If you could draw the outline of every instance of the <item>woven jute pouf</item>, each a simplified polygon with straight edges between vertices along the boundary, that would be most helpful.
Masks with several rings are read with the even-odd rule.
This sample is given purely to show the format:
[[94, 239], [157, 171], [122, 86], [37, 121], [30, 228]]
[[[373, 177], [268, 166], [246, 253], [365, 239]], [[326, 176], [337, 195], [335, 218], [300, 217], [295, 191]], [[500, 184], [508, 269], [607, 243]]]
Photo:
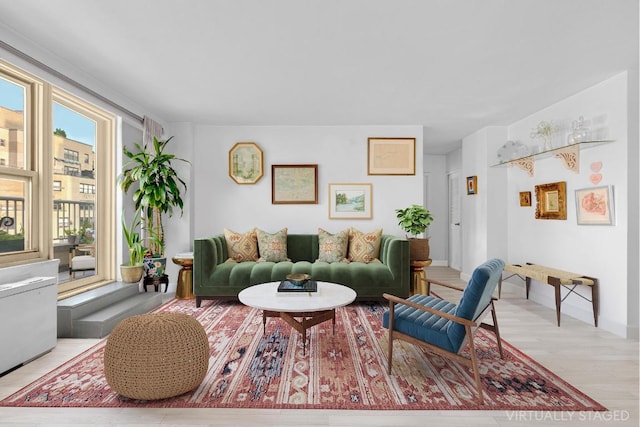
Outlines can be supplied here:
[[178, 313], [151, 313], [127, 318], [118, 323], [107, 339], [104, 351], [104, 368], [106, 381], [113, 390], [121, 395], [132, 399], [149, 400], [162, 399], [180, 395], [197, 387], [206, 376], [210, 351], [207, 335], [202, 325], [193, 317]]

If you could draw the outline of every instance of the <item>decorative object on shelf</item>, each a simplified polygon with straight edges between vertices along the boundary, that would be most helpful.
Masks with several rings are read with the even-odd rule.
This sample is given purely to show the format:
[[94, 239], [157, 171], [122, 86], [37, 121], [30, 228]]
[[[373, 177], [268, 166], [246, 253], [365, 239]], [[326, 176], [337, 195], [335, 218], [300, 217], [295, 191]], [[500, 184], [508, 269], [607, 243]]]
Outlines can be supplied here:
[[559, 131], [559, 127], [554, 124], [553, 121], [541, 121], [536, 128], [531, 131], [530, 137], [534, 139], [538, 139], [538, 138], [543, 140], [543, 151], [551, 150], [553, 147], [552, 142], [552, 138], [553, 134]]
[[415, 175], [415, 138], [399, 138], [377, 137], [368, 138], [368, 175]]
[[567, 140], [568, 146], [576, 143], [583, 142], [591, 140], [591, 133], [589, 129], [585, 126], [585, 122], [583, 116], [579, 116], [578, 120], [574, 120], [572, 123], [572, 133], [569, 134]]
[[180, 161], [190, 164], [187, 160], [179, 158], [164, 151], [173, 137], [163, 140], [158, 140], [154, 135], [152, 143], [146, 144], [135, 143], [133, 152], [123, 146], [123, 154], [130, 160], [123, 166], [123, 170], [119, 178], [120, 186], [126, 194], [134, 183], [139, 184], [133, 195], [135, 209], [142, 211], [143, 223], [143, 237], [149, 244], [149, 251], [151, 255], [163, 258], [166, 266], [166, 257], [164, 259], [165, 239], [162, 215], [167, 214], [170, 218], [173, 214], [173, 208], [179, 208], [182, 216], [184, 204], [181, 193], [182, 190], [187, 191], [187, 186], [173, 166], [172, 161]]
[[576, 209], [577, 221], [578, 225], [615, 225], [614, 199], [613, 186], [602, 186], [600, 187], [580, 189], [575, 190]]
[[329, 185], [329, 219], [372, 219], [372, 184], [350, 184], [334, 183]]
[[263, 176], [263, 153], [259, 146], [252, 142], [238, 142], [229, 150], [229, 175], [237, 184], [256, 184]]
[[535, 190], [537, 202], [535, 217], [537, 219], [543, 219], [566, 220], [566, 182], [557, 182], [553, 183], [545, 184], [535, 186]]
[[301, 165], [272, 165], [272, 204], [318, 204], [318, 164], [303, 164]]
[[519, 192], [519, 194], [520, 206], [524, 207], [529, 206], [531, 206], [531, 192], [527, 191], [523, 192]]
[[412, 237], [406, 237], [409, 242], [410, 261], [424, 261], [429, 260], [430, 251], [429, 242], [429, 238], [419, 238], [418, 236], [425, 233], [434, 218], [430, 211], [420, 205], [414, 204], [408, 208], [395, 210], [398, 221], [398, 225], [407, 233]]
[[467, 195], [475, 195], [478, 193], [477, 182], [477, 176], [470, 176], [466, 178], [467, 186]]
[[497, 152], [498, 163], [503, 164], [501, 163], [509, 162], [516, 159], [528, 156], [530, 153], [530, 148], [518, 141], [507, 141]]

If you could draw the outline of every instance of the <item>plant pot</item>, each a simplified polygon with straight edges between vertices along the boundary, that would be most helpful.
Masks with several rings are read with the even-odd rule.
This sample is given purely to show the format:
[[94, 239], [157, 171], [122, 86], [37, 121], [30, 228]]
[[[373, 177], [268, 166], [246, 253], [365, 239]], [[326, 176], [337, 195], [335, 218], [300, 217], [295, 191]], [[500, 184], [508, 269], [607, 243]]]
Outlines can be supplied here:
[[429, 260], [430, 251], [429, 242], [429, 238], [408, 238], [410, 251], [410, 261], [424, 261]]
[[14, 252], [23, 251], [25, 246], [24, 245], [24, 239], [13, 239], [11, 240], [0, 240], [0, 253], [10, 252]]
[[121, 265], [120, 268], [122, 279], [125, 282], [132, 283], [136, 283], [140, 281], [143, 275], [144, 271], [144, 265], [136, 265], [132, 266], [128, 265]]
[[72, 245], [78, 244], [80, 235], [68, 235], [67, 238], [67, 242]]
[[165, 274], [166, 268], [166, 261], [167, 261], [165, 257], [154, 257], [150, 258], [144, 258], [144, 268], [145, 276], [153, 278], [161, 277]]

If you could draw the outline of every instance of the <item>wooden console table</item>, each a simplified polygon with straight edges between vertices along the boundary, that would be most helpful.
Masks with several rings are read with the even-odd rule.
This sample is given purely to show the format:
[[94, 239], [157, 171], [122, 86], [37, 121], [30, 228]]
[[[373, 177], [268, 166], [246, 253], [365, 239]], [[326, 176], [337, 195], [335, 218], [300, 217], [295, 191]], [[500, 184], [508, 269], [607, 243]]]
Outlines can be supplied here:
[[[560, 327], [561, 307], [561, 303], [572, 293], [592, 303], [595, 327], [598, 326], [599, 296], [599, 284], [598, 279], [578, 274], [530, 263], [523, 264], [525, 265], [513, 264], [509, 264], [505, 266], [504, 271], [512, 274], [504, 279], [505, 280], [516, 275], [525, 281], [526, 285], [526, 297], [528, 300], [531, 281], [533, 279], [554, 286], [555, 290], [555, 296], [557, 323]], [[578, 285], [583, 285], [591, 288], [591, 300], [574, 291]], [[560, 287], [570, 290], [565, 296], [561, 297]], [[499, 298], [501, 294], [501, 282], [498, 287]]]

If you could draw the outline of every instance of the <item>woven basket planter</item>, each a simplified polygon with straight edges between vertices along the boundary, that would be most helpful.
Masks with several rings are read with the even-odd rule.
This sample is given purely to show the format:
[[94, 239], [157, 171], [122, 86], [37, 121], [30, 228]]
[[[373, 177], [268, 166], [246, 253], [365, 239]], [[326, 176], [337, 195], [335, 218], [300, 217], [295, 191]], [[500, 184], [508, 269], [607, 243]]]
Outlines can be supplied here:
[[107, 339], [104, 352], [104, 367], [106, 381], [115, 392], [130, 399], [151, 400], [162, 399], [180, 395], [197, 387], [206, 375], [210, 353], [207, 335], [202, 325], [193, 317], [178, 313], [152, 313], [127, 318], [118, 323]]

